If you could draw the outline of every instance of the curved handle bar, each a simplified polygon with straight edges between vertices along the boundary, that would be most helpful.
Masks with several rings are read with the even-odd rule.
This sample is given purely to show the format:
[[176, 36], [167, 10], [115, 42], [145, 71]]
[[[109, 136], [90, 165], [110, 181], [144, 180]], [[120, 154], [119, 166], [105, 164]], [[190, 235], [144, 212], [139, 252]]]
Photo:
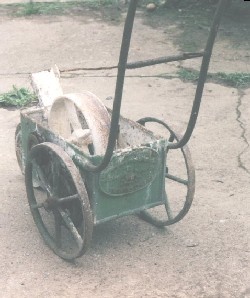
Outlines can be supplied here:
[[[107, 148], [104, 156], [100, 164], [96, 166], [89, 162], [83, 165], [85, 169], [92, 172], [99, 172], [106, 168], [112, 157], [113, 151], [115, 147], [117, 138], [119, 131], [119, 122], [124, 80], [130, 44], [132, 32], [136, 9], [139, 0], [131, 0], [129, 6], [124, 28], [120, 53], [117, 76], [115, 94], [113, 105], [113, 110], [111, 120], [111, 124]], [[220, 0], [209, 35], [203, 58], [194, 101], [187, 129], [182, 139], [176, 143], [169, 143], [169, 149], [176, 149], [184, 146], [190, 138], [196, 123], [202, 96], [204, 85], [207, 75], [208, 68], [212, 52], [214, 42], [224, 7], [229, 0]]]
[[100, 164], [96, 166], [90, 163], [85, 164], [86, 170], [93, 172], [99, 172], [106, 168], [112, 157], [113, 151], [115, 147], [119, 131], [119, 122], [121, 105], [123, 90], [124, 80], [127, 62], [128, 55], [130, 44], [133, 26], [137, 4], [139, 0], [131, 0], [129, 6], [124, 28], [122, 41], [119, 60], [118, 67], [118, 72], [117, 76], [115, 94], [114, 98], [112, 115], [111, 120], [111, 124], [108, 142], [106, 152]]

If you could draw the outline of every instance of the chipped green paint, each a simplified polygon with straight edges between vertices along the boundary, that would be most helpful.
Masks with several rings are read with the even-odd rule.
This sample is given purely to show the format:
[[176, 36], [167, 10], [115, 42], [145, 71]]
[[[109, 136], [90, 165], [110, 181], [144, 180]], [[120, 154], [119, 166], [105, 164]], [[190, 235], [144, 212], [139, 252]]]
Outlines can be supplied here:
[[158, 164], [159, 156], [156, 150], [146, 147], [140, 147], [138, 148], [130, 149], [121, 151], [121, 153], [115, 155], [111, 160], [107, 168], [101, 172], [99, 180], [99, 185], [101, 190], [105, 193], [112, 196], [121, 196], [130, 193], [132, 193], [144, 188], [154, 180], [158, 169]]

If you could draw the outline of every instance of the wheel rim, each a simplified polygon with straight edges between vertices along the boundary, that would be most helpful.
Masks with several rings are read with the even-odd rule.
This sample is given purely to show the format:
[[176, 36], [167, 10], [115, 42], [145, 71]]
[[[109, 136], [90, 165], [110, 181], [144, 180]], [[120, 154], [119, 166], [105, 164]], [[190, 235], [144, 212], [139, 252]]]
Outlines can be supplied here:
[[[28, 137], [28, 154], [34, 146], [38, 145], [38, 144], [43, 142], [43, 140], [35, 133], [30, 133]], [[37, 187], [35, 188], [41, 187], [41, 183], [38, 176], [36, 171], [33, 168], [32, 173], [32, 175], [33, 187]]]
[[[167, 219], [164, 219], [156, 217], [154, 212], [153, 212], [155, 208], [146, 211], [142, 211], [140, 215], [144, 219], [150, 222], [155, 225], [160, 226], [165, 226], [173, 224], [181, 220], [188, 212], [192, 204], [193, 199], [195, 191], [195, 171], [193, 166], [190, 151], [186, 145], [178, 150], [168, 150], [167, 148], [166, 157], [167, 162], [166, 169], [165, 181], [166, 186], [165, 197], [165, 210], [167, 214]], [[167, 130], [169, 134], [168, 141], [171, 142], [178, 141], [182, 138], [178, 133], [174, 132], [167, 124], [160, 120], [153, 118], [144, 118], [137, 121], [141, 124], [145, 126], [145, 123], [150, 122], [155, 122], [164, 126]], [[168, 191], [171, 191], [170, 187], [170, 180], [172, 184], [172, 195], [175, 194], [175, 196], [181, 192], [184, 198], [182, 200], [178, 197], [174, 198], [169, 195]], [[171, 172], [172, 168], [180, 169], [182, 167], [180, 175]], [[170, 167], [171, 161], [172, 165]], [[173, 154], [178, 153], [175, 155]]]
[[22, 143], [22, 136], [21, 127], [21, 123], [19, 123], [16, 128], [15, 135], [15, 149], [17, 161], [20, 169], [22, 173], [23, 175], [25, 171], [25, 170], [23, 158]]
[[[44, 143], [35, 146], [31, 149], [28, 160], [26, 165], [25, 176], [26, 189], [30, 208], [33, 218], [44, 240], [55, 253], [64, 259], [69, 260], [74, 259], [82, 255], [86, 250], [91, 240], [93, 225], [92, 215], [86, 190], [80, 174], [70, 157], [59, 146], [49, 143]], [[34, 170], [37, 174], [41, 185], [40, 189], [33, 186], [33, 180]]]

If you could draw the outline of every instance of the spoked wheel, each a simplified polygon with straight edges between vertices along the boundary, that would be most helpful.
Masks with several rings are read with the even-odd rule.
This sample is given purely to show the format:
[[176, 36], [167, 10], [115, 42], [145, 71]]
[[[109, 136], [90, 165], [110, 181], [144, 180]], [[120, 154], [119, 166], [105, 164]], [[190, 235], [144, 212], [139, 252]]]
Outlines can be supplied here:
[[[162, 215], [160, 210], [156, 207], [146, 211], [146, 210], [140, 212], [140, 217], [145, 220], [157, 226], [165, 226], [173, 224], [181, 220], [188, 212], [192, 203], [195, 191], [195, 171], [193, 166], [190, 152], [187, 146], [185, 146], [179, 149], [169, 150], [167, 148], [166, 157], [165, 191], [165, 206], [164, 215]], [[175, 132], [164, 122], [155, 118], [143, 118], [138, 121], [142, 126], [150, 122], [155, 124], [156, 123], [163, 125], [167, 129], [169, 142], [179, 141], [182, 137]]]
[[[63, 149], [56, 145], [51, 143], [44, 143], [34, 146], [31, 150], [26, 164], [25, 175], [25, 180], [28, 199], [29, 204], [33, 218], [44, 240], [55, 253], [62, 258], [68, 260], [74, 259], [82, 255], [86, 250], [91, 240], [93, 227], [93, 221], [88, 196], [81, 175], [73, 162]], [[33, 181], [34, 175], [34, 171], [36, 172], [40, 182], [40, 187], [35, 187]]]

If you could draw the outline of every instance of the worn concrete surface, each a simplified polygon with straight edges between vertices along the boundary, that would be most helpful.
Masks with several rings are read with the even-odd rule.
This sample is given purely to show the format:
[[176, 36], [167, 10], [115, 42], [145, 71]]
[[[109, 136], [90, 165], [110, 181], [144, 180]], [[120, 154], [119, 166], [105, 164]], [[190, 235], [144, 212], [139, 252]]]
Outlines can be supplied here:
[[[92, 246], [85, 255], [73, 264], [66, 263], [54, 255], [44, 244], [39, 235], [31, 217], [25, 191], [24, 178], [20, 172], [16, 161], [14, 147], [14, 132], [19, 119], [19, 112], [0, 109], [0, 186], [1, 190], [0, 243], [1, 258], [0, 269], [0, 288], [2, 297], [221, 297], [250, 297], [249, 255], [250, 251], [249, 243], [250, 216], [249, 218], [250, 168], [249, 142], [250, 138], [250, 108], [249, 104], [250, 90], [241, 91], [208, 82], [206, 86], [198, 123], [189, 145], [192, 153], [196, 169], [197, 181], [195, 200], [189, 213], [183, 221], [166, 229], [157, 229], [133, 216], [123, 218], [95, 227]], [[23, 19], [3, 19], [0, 23], [0, 33], [5, 42], [0, 44], [0, 93], [9, 90], [13, 84], [29, 87], [29, 77], [26, 73], [46, 69], [56, 62], [60, 68], [107, 65], [116, 63], [119, 50], [122, 27], [110, 24], [87, 15], [81, 18], [65, 17], [50, 18], [46, 17]], [[182, 82], [178, 79], [168, 80], [153, 76], [165, 71], [173, 73], [177, 63], [133, 72], [129, 70], [125, 85], [122, 113], [134, 120], [146, 116], [156, 116], [165, 120], [183, 131], [188, 120], [195, 89], [193, 84]], [[84, 89], [90, 90], [100, 97], [108, 106], [112, 106], [112, 101], [104, 99], [114, 94], [115, 72], [83, 72], [79, 74], [63, 73], [61, 83], [65, 92], [79, 92]], [[146, 26], [138, 18], [131, 48], [131, 59], [161, 56], [167, 51], [171, 53], [176, 49], [171, 40], [166, 41], [161, 29], [156, 30]], [[234, 64], [226, 64], [230, 66], [230, 71], [234, 69]], [[215, 51], [214, 58], [220, 54]]]

